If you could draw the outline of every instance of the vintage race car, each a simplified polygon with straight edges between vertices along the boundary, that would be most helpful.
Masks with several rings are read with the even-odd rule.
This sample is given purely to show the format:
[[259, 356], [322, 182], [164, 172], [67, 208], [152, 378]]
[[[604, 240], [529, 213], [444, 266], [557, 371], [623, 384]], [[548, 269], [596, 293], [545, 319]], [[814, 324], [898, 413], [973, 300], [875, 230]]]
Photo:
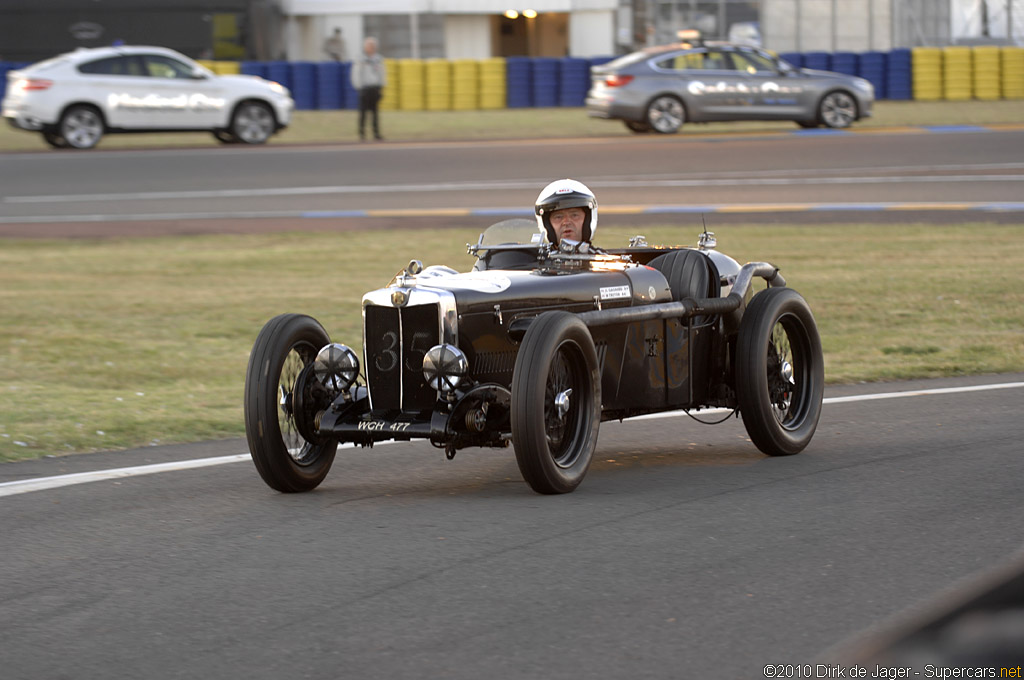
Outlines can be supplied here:
[[[460, 273], [446, 266], [424, 266], [414, 259], [388, 286], [363, 296], [363, 356], [347, 345], [332, 342], [323, 327], [309, 315], [283, 314], [270, 320], [259, 333], [251, 353], [246, 376], [244, 411], [249, 448], [258, 472], [269, 486], [284, 493], [314, 489], [326, 477], [341, 443], [371, 446], [378, 441], [426, 439], [452, 457], [463, 447], [513, 447], [522, 476], [537, 493], [569, 493], [582, 482], [595, 451], [600, 422], [671, 410], [727, 409], [739, 413], [752, 442], [768, 456], [797, 454], [810, 443], [820, 416], [824, 382], [822, 348], [815, 320], [805, 299], [787, 285], [775, 266], [760, 261], [743, 265], [717, 250], [713, 234], [703, 233], [696, 248], [651, 246], [636, 236], [627, 248], [603, 250], [585, 243], [563, 241], [555, 248], [535, 222], [519, 219], [492, 224], [468, 250], [477, 258], [472, 271]], [[768, 284], [754, 293], [758, 279]]]

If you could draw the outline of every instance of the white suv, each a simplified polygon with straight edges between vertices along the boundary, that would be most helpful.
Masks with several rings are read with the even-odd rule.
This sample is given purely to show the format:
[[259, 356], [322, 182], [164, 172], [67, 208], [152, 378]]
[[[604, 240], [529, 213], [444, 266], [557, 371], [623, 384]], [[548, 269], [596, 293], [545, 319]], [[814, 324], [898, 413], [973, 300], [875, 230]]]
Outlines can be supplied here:
[[51, 147], [85, 149], [93, 148], [105, 133], [209, 130], [220, 142], [260, 144], [289, 124], [294, 106], [289, 90], [279, 84], [251, 75], [217, 75], [176, 51], [159, 47], [119, 46], [76, 50], [8, 73], [7, 94], [2, 103], [2, 114], [13, 127], [40, 132]]

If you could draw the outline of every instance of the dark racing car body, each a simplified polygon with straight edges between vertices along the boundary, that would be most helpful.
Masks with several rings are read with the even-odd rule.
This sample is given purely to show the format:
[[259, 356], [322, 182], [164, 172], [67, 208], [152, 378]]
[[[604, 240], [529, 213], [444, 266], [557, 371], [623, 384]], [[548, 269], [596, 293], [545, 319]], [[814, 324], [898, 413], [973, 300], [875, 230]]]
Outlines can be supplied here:
[[[270, 487], [286, 492], [310, 490], [324, 480], [340, 443], [369, 446], [380, 440], [425, 438], [451, 456], [468, 446], [504, 447], [512, 443], [523, 478], [539, 493], [562, 493], [573, 490], [583, 479], [595, 449], [600, 422], [669, 410], [719, 407], [739, 411], [754, 444], [769, 456], [797, 453], [809, 443], [818, 422], [824, 381], [820, 339], [809, 307], [770, 263], [739, 263], [714, 249], [714, 237], [705, 233], [698, 248], [650, 247], [637, 237], [628, 248], [605, 251], [571, 241], [552, 247], [533, 222], [516, 220], [492, 226], [470, 250], [478, 259], [472, 272], [413, 262], [386, 287], [363, 296], [363, 353], [331, 341], [319, 323], [307, 316], [286, 313], [268, 322], [254, 344], [246, 377], [245, 411], [247, 436], [256, 467]], [[768, 285], [754, 295], [755, 279]]]

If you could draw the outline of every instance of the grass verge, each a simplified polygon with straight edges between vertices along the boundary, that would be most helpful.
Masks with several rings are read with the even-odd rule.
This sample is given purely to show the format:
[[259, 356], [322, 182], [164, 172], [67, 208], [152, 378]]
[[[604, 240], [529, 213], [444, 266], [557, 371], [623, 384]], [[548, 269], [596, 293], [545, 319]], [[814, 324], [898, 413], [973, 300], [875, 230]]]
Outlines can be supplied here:
[[[75, 241], [7, 240], [0, 252], [0, 307], [5, 311], [0, 333], [0, 460], [242, 436], [242, 392], [249, 349], [264, 321], [283, 311], [305, 312], [319, 319], [335, 339], [359, 347], [361, 293], [382, 286], [411, 258], [470, 269], [464, 243], [475, 241], [479, 230], [452, 229], [439, 231], [392, 232], [386, 244], [371, 231]], [[767, 260], [779, 266], [790, 285], [805, 295], [816, 315], [824, 343], [827, 379], [831, 383], [1024, 371], [1024, 294], [1016, 274], [1024, 268], [1024, 227], [986, 224], [940, 225], [771, 226], [717, 225], [721, 250], [740, 261]], [[667, 227], [643, 229], [651, 243], [693, 243], [697, 230]], [[624, 244], [633, 231], [602, 226], [601, 244]], [[999, 266], [991, 266], [993, 245], [999, 249]]]

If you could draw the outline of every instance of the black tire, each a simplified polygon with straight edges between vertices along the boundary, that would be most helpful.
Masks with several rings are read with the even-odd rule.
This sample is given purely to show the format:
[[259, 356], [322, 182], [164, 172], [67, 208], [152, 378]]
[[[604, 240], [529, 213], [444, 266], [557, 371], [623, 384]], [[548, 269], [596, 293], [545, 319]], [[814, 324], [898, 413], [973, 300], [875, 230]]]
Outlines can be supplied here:
[[67, 140], [63, 138], [60, 134], [52, 130], [47, 130], [42, 133], [42, 135], [47, 144], [53, 148], [60, 149], [65, 149], [69, 147]]
[[[601, 413], [599, 365], [593, 340], [588, 329], [579, 318], [569, 312], [546, 312], [537, 317], [530, 326], [518, 351], [512, 380], [511, 433], [517, 462], [524, 479], [534, 491], [543, 494], [557, 494], [571, 492], [581, 483], [590, 465], [596, 445]], [[565, 411], [559, 412], [558, 399], [561, 394]]]
[[648, 104], [646, 116], [647, 122], [653, 131], [663, 134], [670, 134], [678, 132], [686, 119], [686, 112], [682, 101], [671, 95], [659, 95]]
[[819, 422], [824, 386], [824, 365], [820, 338], [812, 312], [800, 293], [788, 288], [770, 288], [755, 295], [743, 316], [737, 340], [736, 365], [736, 387], [739, 409], [747, 432], [757, 448], [767, 455], [777, 456], [797, 454], [809, 444]]
[[56, 135], [64, 139], [68, 147], [83, 150], [90, 149], [96, 146], [104, 134], [105, 128], [102, 116], [96, 108], [86, 105], [75, 105], [68, 108], [61, 117], [57, 127]]
[[627, 120], [623, 123], [631, 132], [638, 134], [643, 134], [650, 133], [652, 129], [649, 123], [644, 122]]
[[250, 144], [264, 144], [276, 130], [276, 123], [273, 112], [265, 103], [254, 101], [247, 101], [240, 104], [233, 114], [229, 131], [239, 142]]
[[818, 106], [818, 119], [820, 123], [830, 128], [840, 129], [848, 127], [858, 118], [857, 104], [853, 96], [844, 91], [837, 90], [827, 93]]
[[212, 133], [216, 140], [224, 144], [236, 144], [241, 141], [234, 134], [227, 130], [216, 130]]
[[245, 382], [244, 409], [246, 432], [252, 458], [261, 477], [271, 488], [284, 493], [308, 491], [320, 484], [328, 472], [336, 454], [337, 442], [332, 439], [309, 441], [302, 436], [295, 420], [311, 422], [313, 413], [292, 413], [292, 406], [296, 404], [294, 386], [303, 369], [313, 362], [318, 351], [329, 342], [328, 334], [318, 322], [311, 317], [295, 314], [282, 314], [268, 321], [259, 334], [250, 355]]
[[794, 122], [796, 122], [798, 126], [804, 129], [815, 129], [820, 127], [822, 125], [817, 121], [801, 121], [799, 120]]

